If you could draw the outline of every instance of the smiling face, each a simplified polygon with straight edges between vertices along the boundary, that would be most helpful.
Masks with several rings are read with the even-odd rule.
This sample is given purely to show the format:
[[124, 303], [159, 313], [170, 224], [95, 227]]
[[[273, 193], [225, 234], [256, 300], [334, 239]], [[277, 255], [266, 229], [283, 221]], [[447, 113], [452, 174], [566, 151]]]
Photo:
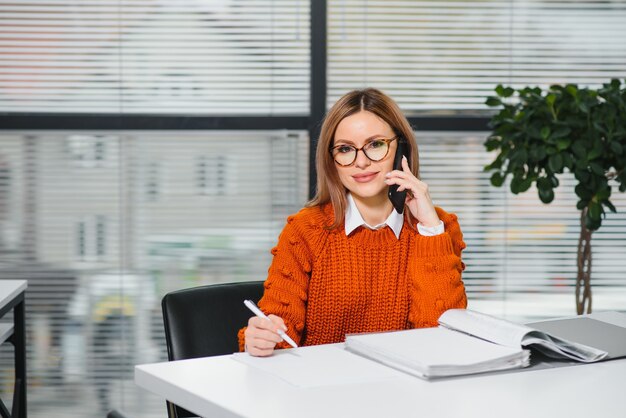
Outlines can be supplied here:
[[[389, 145], [389, 151], [383, 160], [375, 162], [366, 157], [362, 150], [358, 152], [356, 160], [352, 165], [345, 167], [335, 164], [341, 182], [352, 194], [356, 200], [371, 200], [386, 199], [388, 187], [385, 183], [385, 174], [393, 170], [393, 160], [397, 146], [397, 141], [392, 141]], [[366, 111], [361, 111], [343, 119], [337, 126], [335, 133], [333, 146], [344, 144], [360, 148], [375, 139], [389, 139], [395, 136], [393, 129], [383, 120], [373, 113]]]

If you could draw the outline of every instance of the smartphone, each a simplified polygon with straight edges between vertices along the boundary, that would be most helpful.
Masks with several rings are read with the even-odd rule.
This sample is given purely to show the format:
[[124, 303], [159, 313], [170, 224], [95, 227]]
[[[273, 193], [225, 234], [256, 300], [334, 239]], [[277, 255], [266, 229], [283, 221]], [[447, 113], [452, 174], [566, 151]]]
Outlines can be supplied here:
[[[388, 192], [388, 196], [396, 211], [400, 214], [402, 214], [404, 210], [407, 191], [398, 192], [398, 185], [391, 185]], [[402, 156], [406, 156], [407, 160], [410, 165], [410, 160], [407, 141], [402, 137], [398, 137], [398, 144], [395, 155], [393, 169], [402, 171]]]

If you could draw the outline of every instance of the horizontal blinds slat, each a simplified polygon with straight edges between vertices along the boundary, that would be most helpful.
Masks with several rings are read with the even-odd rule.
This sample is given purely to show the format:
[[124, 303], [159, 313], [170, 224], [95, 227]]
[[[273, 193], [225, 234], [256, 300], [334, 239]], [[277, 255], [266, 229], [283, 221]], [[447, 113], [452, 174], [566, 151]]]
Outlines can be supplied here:
[[270, 1], [229, 3], [188, 1], [171, 4], [157, 1], [139, 2], [59, 2], [33, 1], [26, 4], [4, 4], [0, 6], [0, 55], [7, 58], [0, 66], [0, 111], [49, 112], [52, 105], [59, 112], [203, 114], [307, 114], [309, 110], [310, 32], [309, 4], [305, 1]]
[[533, 1], [525, 2], [495, 1], [490, 2], [360, 1], [331, 0], [329, 4], [328, 55], [328, 106], [332, 105], [345, 91], [368, 86], [378, 87], [391, 94], [406, 112], [423, 112], [432, 110], [469, 111], [488, 111], [483, 102], [497, 84], [508, 84], [516, 87], [570, 82], [595, 86], [614, 78], [624, 78], [626, 74], [626, 2]]

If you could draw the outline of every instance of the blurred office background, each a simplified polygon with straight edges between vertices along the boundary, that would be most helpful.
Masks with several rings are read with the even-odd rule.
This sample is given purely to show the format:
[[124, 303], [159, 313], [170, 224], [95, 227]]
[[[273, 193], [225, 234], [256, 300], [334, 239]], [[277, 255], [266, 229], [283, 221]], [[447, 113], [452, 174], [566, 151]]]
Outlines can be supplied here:
[[[346, 91], [367, 86], [379, 87], [396, 99], [417, 129], [423, 178], [429, 183], [435, 203], [459, 215], [467, 243], [465, 280], [471, 308], [521, 321], [575, 314], [574, 291], [579, 220], [571, 176], [563, 176], [553, 204], [541, 205], [534, 189], [517, 196], [491, 186], [482, 168], [494, 158], [483, 149], [489, 112], [483, 102], [499, 82], [516, 87], [570, 82], [594, 87], [614, 77], [626, 79], [626, 0], [375, 1], [363, 0], [0, 0], [0, 279], [27, 278], [28, 408], [31, 417], [102, 417], [109, 408], [122, 408], [135, 417], [166, 417], [165, 402], [134, 387], [133, 364], [166, 360], [159, 299], [169, 291], [203, 284], [264, 279], [271, 258], [270, 251], [288, 215], [298, 210], [310, 195], [315, 181], [310, 150], [325, 110]], [[594, 310], [626, 310], [626, 194], [615, 194], [613, 201], [619, 213], [609, 215], [593, 239]], [[12, 348], [0, 347], [0, 398], [12, 399]]]

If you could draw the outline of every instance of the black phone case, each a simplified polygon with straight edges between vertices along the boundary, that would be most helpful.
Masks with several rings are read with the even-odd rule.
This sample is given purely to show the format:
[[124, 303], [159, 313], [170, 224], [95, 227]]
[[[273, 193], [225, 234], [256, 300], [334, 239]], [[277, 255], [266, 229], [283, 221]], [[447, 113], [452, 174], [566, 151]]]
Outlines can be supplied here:
[[[402, 214], [404, 210], [406, 197], [406, 191], [398, 192], [398, 185], [392, 185], [389, 187], [388, 196], [398, 214]], [[409, 161], [408, 151], [407, 148], [406, 141], [402, 139], [398, 139], [398, 146], [395, 153], [393, 169], [402, 171], [401, 159], [403, 155], [407, 157], [407, 161]]]

